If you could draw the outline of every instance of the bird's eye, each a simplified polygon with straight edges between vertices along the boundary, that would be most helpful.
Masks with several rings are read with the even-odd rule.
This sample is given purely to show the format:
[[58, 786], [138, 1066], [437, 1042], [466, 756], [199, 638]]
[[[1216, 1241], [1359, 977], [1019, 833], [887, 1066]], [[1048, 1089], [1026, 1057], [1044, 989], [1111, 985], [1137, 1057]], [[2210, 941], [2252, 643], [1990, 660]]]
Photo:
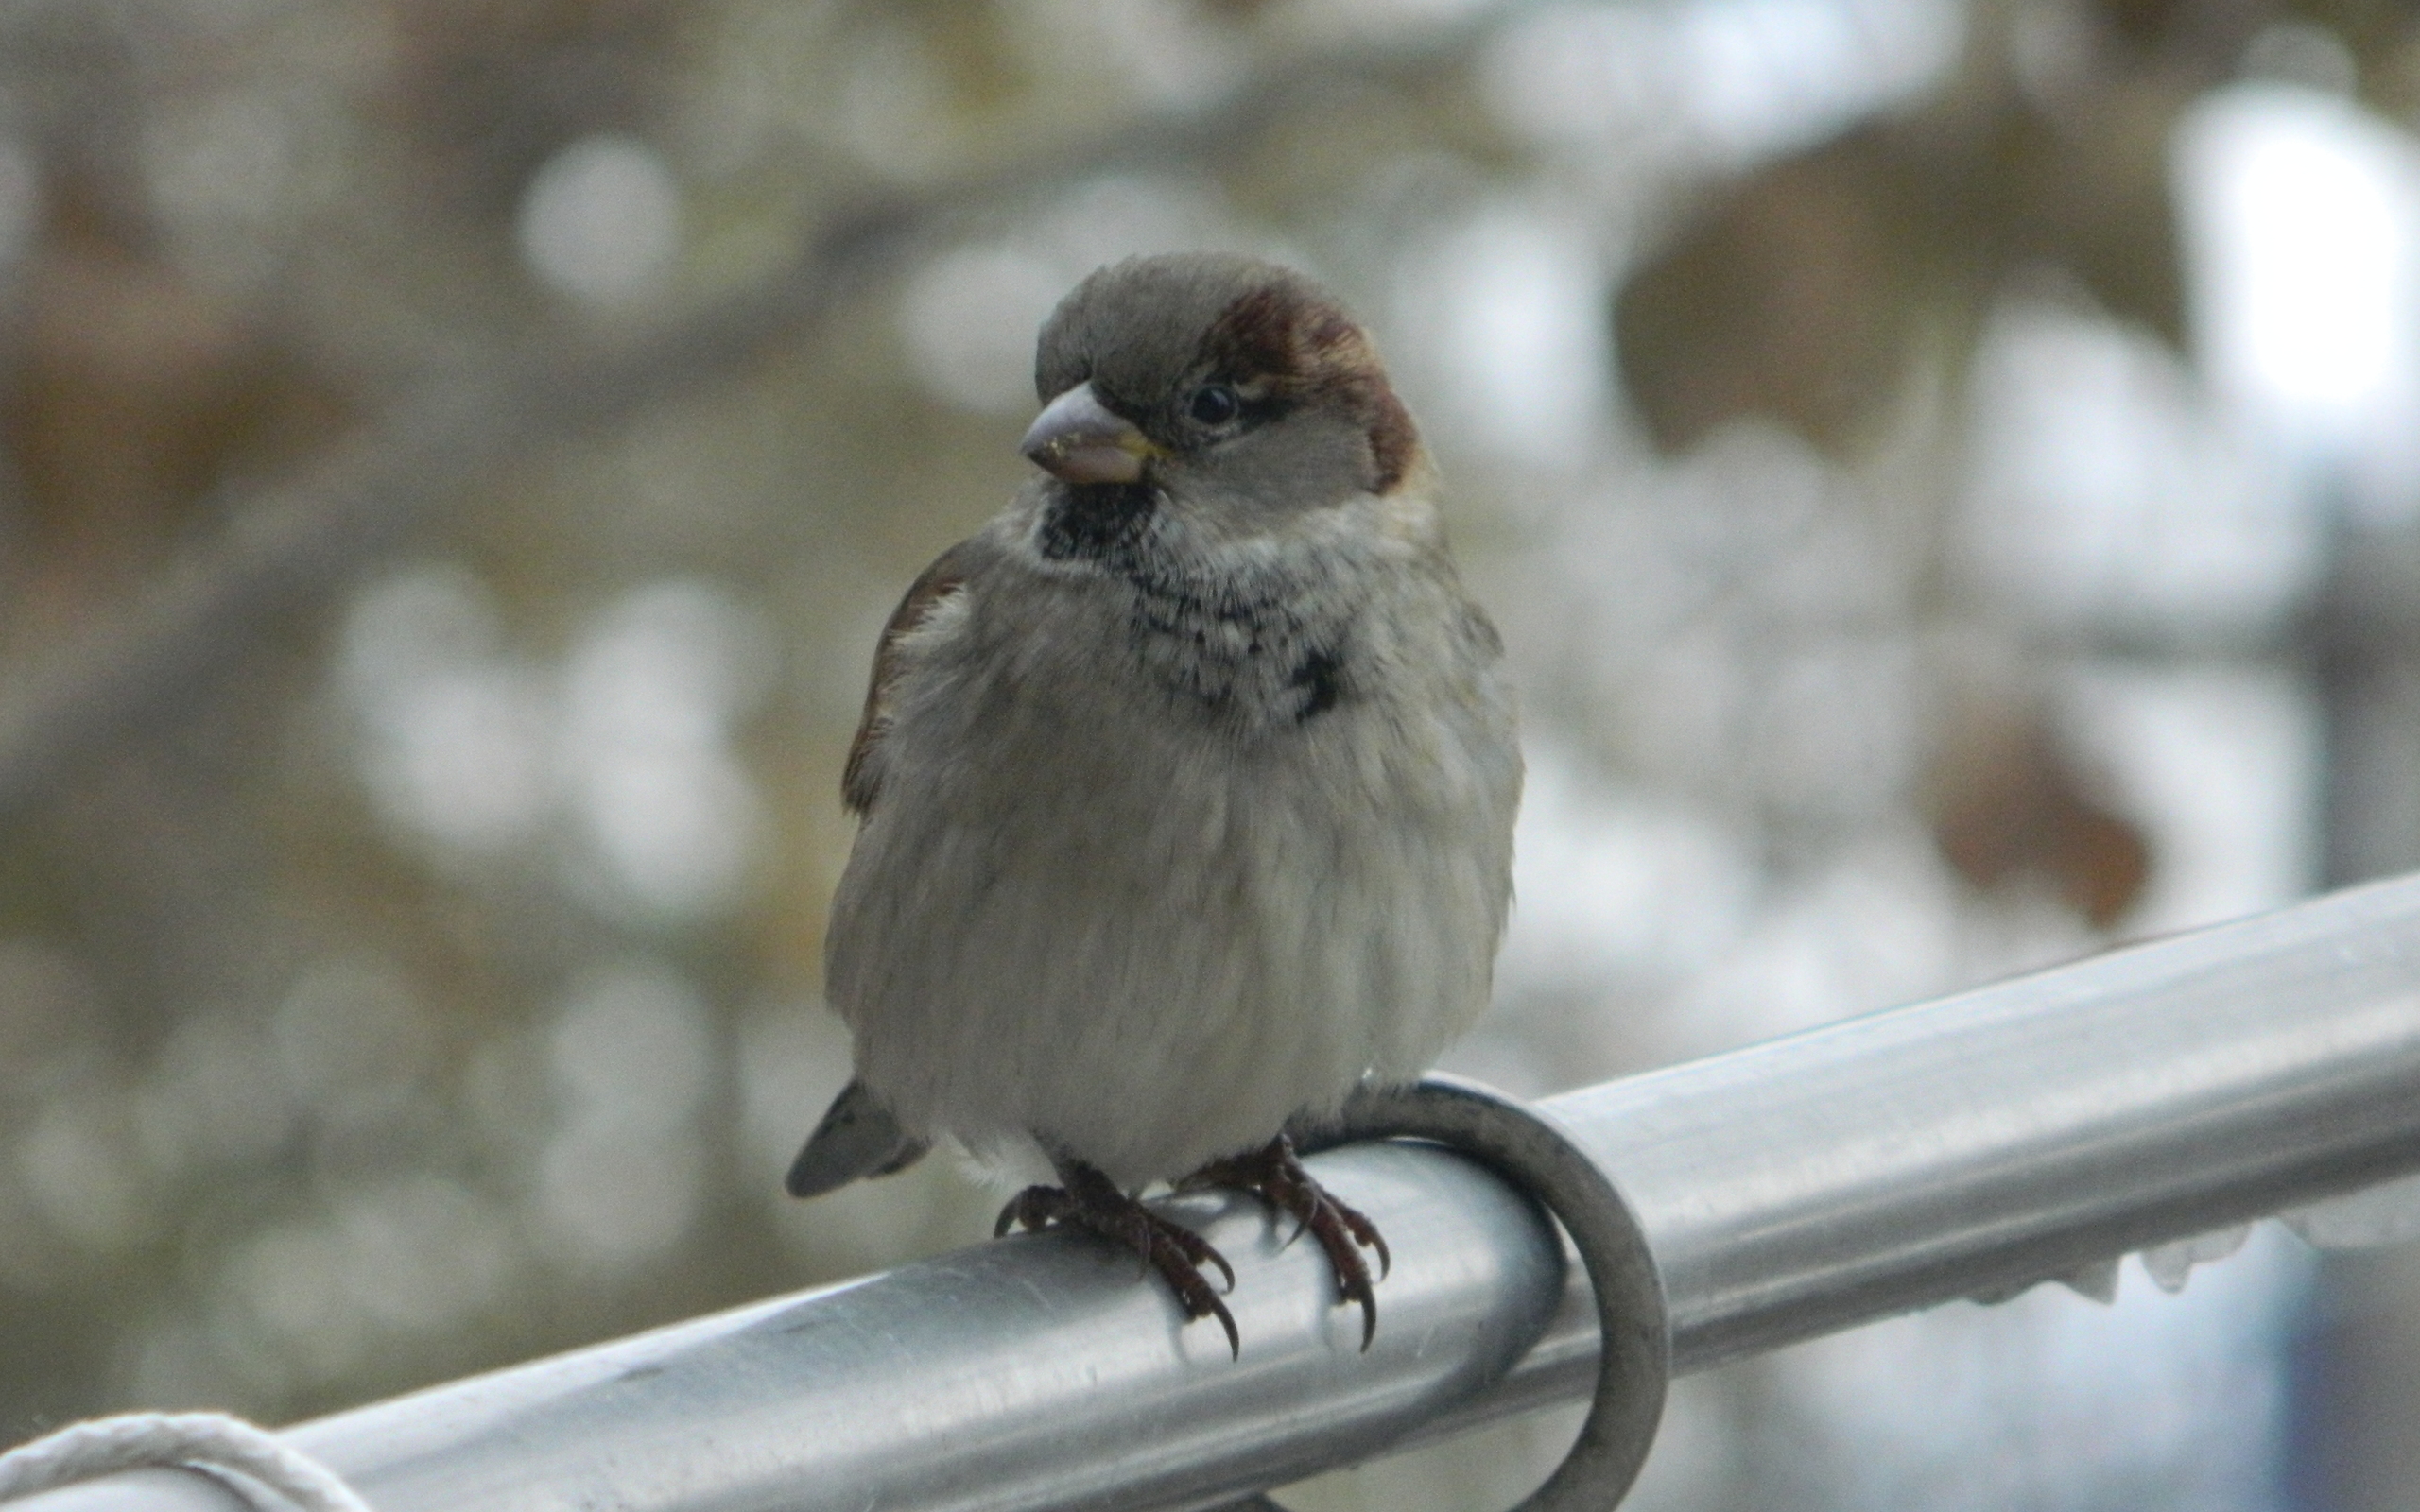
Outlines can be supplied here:
[[1223, 425], [1234, 419], [1240, 412], [1241, 403], [1235, 389], [1223, 384], [1210, 384], [1195, 390], [1187, 403], [1187, 411], [1192, 420], [1206, 426]]

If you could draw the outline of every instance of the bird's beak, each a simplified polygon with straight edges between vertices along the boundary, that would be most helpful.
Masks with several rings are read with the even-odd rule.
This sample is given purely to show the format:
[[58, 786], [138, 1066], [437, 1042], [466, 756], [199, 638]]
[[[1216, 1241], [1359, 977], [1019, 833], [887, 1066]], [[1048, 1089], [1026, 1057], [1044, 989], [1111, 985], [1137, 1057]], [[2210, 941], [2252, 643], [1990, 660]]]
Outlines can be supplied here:
[[1132, 423], [1107, 410], [1085, 382], [1059, 395], [1044, 408], [1019, 444], [1022, 455], [1064, 481], [1077, 484], [1134, 483], [1141, 480], [1146, 460], [1159, 452]]

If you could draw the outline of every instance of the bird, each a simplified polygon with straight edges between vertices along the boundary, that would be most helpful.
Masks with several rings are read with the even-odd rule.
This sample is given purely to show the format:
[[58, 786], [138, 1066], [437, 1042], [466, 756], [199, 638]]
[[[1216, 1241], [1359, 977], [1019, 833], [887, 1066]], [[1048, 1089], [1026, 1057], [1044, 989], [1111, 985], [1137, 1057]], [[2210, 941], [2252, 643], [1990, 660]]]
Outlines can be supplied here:
[[1367, 334], [1333, 297], [1299, 271], [1240, 255], [1188, 252], [1127, 258], [1084, 277], [1043, 323], [1034, 369], [1041, 408], [1019, 449], [1038, 468], [1003, 511], [917, 576], [884, 627], [841, 788], [858, 827], [825, 930], [826, 998], [854, 1033], [855, 1074], [805, 1143], [785, 1183], [799, 1197], [907, 1168], [944, 1136], [994, 1166], [1044, 1159], [1056, 1178], [1019, 1191], [995, 1228], [1073, 1227], [1127, 1247], [1167, 1282], [1188, 1321], [1216, 1316], [1239, 1359], [1236, 1324], [1203, 1268], [1236, 1279], [1223, 1254], [1140, 1197], [1159, 1184], [1252, 1193], [1317, 1239], [1370, 1347], [1377, 1312], [1366, 1251], [1392, 1260], [1375, 1226], [1311, 1177], [1294, 1144], [1360, 1087], [1410, 1082], [1484, 1009], [1510, 903], [1512, 828], [1523, 781], [1515, 700], [1498, 631], [1461, 583], [1441, 526], [1438, 474]]

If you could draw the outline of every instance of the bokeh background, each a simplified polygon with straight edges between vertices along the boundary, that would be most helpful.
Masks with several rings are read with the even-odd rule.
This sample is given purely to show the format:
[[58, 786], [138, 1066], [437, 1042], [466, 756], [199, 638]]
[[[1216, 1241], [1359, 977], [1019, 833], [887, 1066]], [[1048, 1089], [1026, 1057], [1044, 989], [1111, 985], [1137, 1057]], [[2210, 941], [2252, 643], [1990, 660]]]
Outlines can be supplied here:
[[[1211, 246], [1276, 254], [1323, 277], [1367, 318], [1442, 462], [1465, 569], [1502, 624], [1526, 696], [1530, 785], [1496, 1006], [1450, 1064], [1524, 1093], [1572, 1086], [1972, 984], [2420, 861], [2420, 17], [2392, 0], [8, 0], [0, 6], [0, 1445], [102, 1409], [216, 1404], [275, 1422], [976, 1240], [997, 1198], [948, 1160], [804, 1207], [780, 1196], [780, 1168], [846, 1072], [846, 1035], [818, 1003], [821, 917], [851, 834], [837, 785], [876, 627], [906, 580], [1017, 485], [1035, 324], [1083, 272], [1130, 251]], [[1676, 1508], [2380, 1508], [2420, 1505], [2420, 1268], [2399, 1248], [2315, 1248], [2267, 1224], [2230, 1260], [2224, 1235], [1992, 1307], [1954, 1306], [1682, 1383], [1636, 1505]], [[1552, 1461], [1566, 1418], [1293, 1489], [1297, 1508], [1494, 1508]], [[2350, 1205], [2297, 1220], [2339, 1246], [2409, 1235], [2393, 1207]]]

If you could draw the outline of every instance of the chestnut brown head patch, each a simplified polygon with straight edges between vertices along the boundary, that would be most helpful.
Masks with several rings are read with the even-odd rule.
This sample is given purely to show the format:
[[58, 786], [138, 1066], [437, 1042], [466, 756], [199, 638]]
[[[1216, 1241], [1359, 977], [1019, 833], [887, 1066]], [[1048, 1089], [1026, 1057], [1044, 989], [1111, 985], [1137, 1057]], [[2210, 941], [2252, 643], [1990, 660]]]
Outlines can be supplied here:
[[1206, 335], [1203, 351], [1215, 371], [1238, 382], [1264, 384], [1272, 401], [1288, 407], [1317, 404], [1349, 416], [1367, 437], [1373, 462], [1372, 492], [1386, 493], [1401, 483], [1413, 462], [1419, 445], [1413, 421], [1391, 386], [1364, 333], [1339, 307], [1294, 275], [1284, 274], [1238, 298], [1220, 314]]

